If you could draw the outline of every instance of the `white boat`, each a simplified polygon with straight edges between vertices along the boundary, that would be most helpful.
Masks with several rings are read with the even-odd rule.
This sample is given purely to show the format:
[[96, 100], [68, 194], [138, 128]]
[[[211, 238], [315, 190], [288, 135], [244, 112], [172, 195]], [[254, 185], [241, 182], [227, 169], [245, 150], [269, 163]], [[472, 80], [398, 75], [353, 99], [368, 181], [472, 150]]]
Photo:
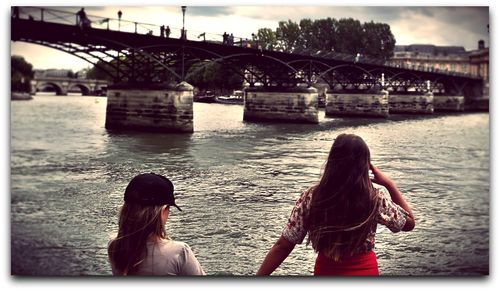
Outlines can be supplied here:
[[234, 91], [232, 95], [228, 96], [220, 96], [216, 97], [216, 101], [219, 103], [228, 104], [244, 104], [243, 91]]

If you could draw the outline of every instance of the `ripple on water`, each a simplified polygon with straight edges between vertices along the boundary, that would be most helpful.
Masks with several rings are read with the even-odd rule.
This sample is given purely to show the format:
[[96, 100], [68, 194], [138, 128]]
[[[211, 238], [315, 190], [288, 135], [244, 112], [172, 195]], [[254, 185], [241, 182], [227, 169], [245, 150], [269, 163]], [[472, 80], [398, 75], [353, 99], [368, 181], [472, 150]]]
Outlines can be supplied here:
[[[335, 136], [342, 132], [354, 133], [363, 137], [370, 148], [373, 163], [393, 177], [415, 212], [417, 226], [413, 232], [394, 234], [382, 227], [378, 228], [376, 250], [382, 275], [469, 275], [488, 274], [489, 267], [489, 115], [484, 113], [420, 117], [395, 116], [388, 120], [325, 118], [322, 110], [319, 125], [263, 124], [242, 122], [242, 107], [194, 103], [195, 132], [189, 135], [141, 134], [109, 134], [104, 128], [105, 102], [94, 104], [94, 98], [56, 97], [35, 97], [34, 102], [11, 104], [11, 207], [12, 273], [17, 274], [44, 275], [110, 275], [106, 252], [109, 234], [117, 230], [117, 216], [125, 186], [132, 177], [141, 172], [157, 172], [169, 176], [175, 185], [177, 201], [184, 211], [172, 211], [167, 228], [171, 237], [188, 243], [209, 275], [251, 275], [255, 273], [265, 255], [282, 231], [295, 201], [303, 190], [317, 181]], [[276, 271], [276, 275], [312, 275], [315, 256], [314, 251], [304, 243], [296, 247], [291, 255]]]

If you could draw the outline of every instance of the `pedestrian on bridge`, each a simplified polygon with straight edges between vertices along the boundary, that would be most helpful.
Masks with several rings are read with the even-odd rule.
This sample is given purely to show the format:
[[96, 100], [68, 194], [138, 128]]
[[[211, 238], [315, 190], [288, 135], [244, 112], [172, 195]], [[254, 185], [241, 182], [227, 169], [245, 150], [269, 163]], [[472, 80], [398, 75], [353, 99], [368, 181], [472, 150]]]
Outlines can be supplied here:
[[228, 35], [225, 31], [223, 35], [223, 40], [222, 44], [224, 45], [228, 44]]
[[166, 26], [162, 25], [160, 27], [160, 37], [163, 37], [161, 38], [165, 37], [165, 27]]
[[[386, 225], [392, 232], [409, 231], [414, 228], [415, 221], [410, 207], [393, 181], [370, 162], [370, 152], [365, 142], [358, 136], [351, 134], [341, 134], [335, 139], [328, 157], [322, 176], [317, 184], [305, 190], [297, 200], [281, 236], [269, 251], [259, 269], [256, 275], [269, 275], [284, 261], [297, 244], [301, 243], [308, 234], [307, 244], [311, 243], [317, 255], [314, 268], [314, 275], [358, 276], [379, 276], [377, 259], [374, 251], [375, 237], [377, 224]], [[370, 169], [374, 177], [370, 178]]]
[[183, 275], [187, 276], [198, 275], [206, 275], [190, 247], [185, 243], [173, 240], [168, 237], [165, 229], [165, 225], [170, 214], [170, 207], [175, 207], [181, 212], [175, 201], [174, 187], [171, 181], [164, 176], [152, 173], [136, 175], [129, 183], [124, 194], [124, 200], [119, 217], [119, 228], [117, 236], [111, 240], [108, 246], [108, 255], [113, 275], [153, 275], [157, 276], [168, 275]]
[[169, 38], [171, 31], [168, 25], [165, 30], [166, 37]]
[[80, 9], [77, 14], [78, 22], [78, 26], [82, 29], [90, 28], [91, 26], [91, 22], [87, 17], [86, 13], [83, 8]]

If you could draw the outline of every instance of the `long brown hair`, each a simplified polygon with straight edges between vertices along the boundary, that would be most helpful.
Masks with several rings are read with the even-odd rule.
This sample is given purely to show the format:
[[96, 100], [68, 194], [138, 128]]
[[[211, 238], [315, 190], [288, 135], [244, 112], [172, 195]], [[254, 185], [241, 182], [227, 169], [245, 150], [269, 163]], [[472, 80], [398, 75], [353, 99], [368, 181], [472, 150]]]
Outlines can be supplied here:
[[378, 207], [378, 201], [375, 197], [375, 192], [369, 177], [370, 161], [370, 151], [363, 139], [353, 134], [340, 134], [335, 140], [332, 146], [320, 182], [312, 190], [311, 208], [307, 223], [309, 227], [309, 234], [307, 243], [312, 243], [312, 247], [318, 252], [322, 252], [336, 261], [340, 260], [344, 257], [353, 255], [358, 247], [362, 245], [372, 227], [373, 218]]
[[119, 217], [119, 229], [117, 237], [111, 241], [108, 247], [108, 256], [111, 263], [118, 273], [122, 275], [135, 274], [139, 265], [144, 259], [146, 255], [146, 245], [149, 238], [155, 235], [162, 239], [168, 239], [165, 228], [161, 218], [161, 212], [164, 206], [143, 206], [131, 203], [124, 203], [121, 209]]

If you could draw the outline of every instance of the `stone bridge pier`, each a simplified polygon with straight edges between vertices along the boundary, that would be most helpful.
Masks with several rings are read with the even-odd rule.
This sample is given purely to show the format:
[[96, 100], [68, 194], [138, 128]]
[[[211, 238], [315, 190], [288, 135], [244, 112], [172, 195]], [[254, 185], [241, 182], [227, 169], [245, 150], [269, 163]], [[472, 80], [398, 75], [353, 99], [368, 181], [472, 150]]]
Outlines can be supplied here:
[[359, 116], [388, 118], [389, 113], [388, 92], [384, 90], [378, 90], [378, 91], [362, 93], [360, 92], [327, 92], [326, 97], [325, 112], [325, 116], [335, 117], [336, 116]]
[[155, 132], [172, 132], [193, 133], [193, 87], [185, 81], [175, 85], [146, 85], [142, 84], [138, 86], [131, 84], [116, 84], [108, 87], [107, 98], [106, 119], [105, 128], [112, 130], [133, 130]]
[[389, 92], [389, 113], [416, 114], [430, 114], [434, 113], [434, 96], [432, 92], [419, 93], [419, 92], [406, 93], [396, 92]]
[[272, 121], [298, 123], [319, 123], [318, 114], [318, 90], [312, 87], [307, 87], [249, 87], [244, 90], [244, 111], [243, 120], [255, 122], [264, 121]]

